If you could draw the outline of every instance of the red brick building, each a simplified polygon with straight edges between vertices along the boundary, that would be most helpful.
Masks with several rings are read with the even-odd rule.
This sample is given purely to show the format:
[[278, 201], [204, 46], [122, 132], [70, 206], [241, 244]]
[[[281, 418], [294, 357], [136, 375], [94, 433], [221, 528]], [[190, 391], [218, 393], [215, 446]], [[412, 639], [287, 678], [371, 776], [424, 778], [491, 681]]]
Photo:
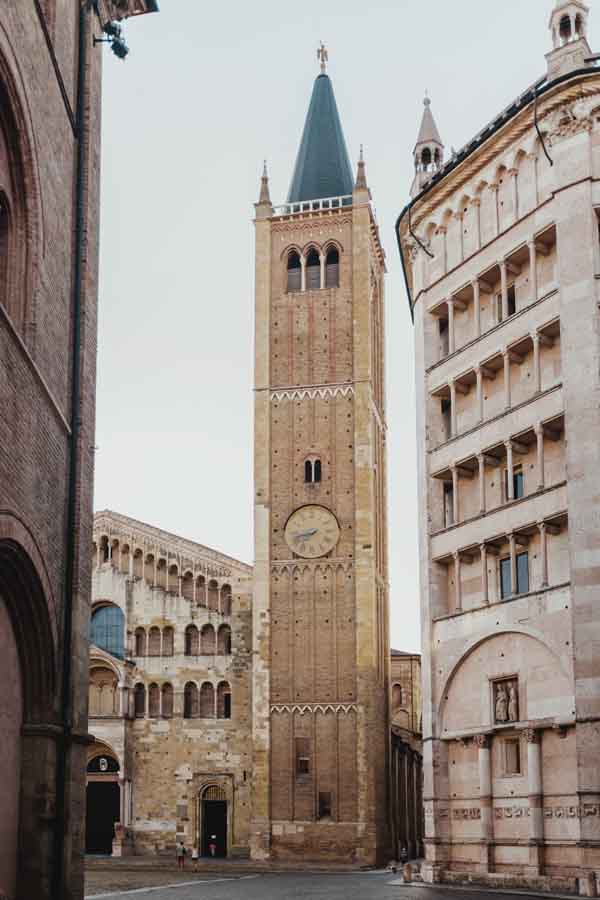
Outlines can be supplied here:
[[3, 775], [0, 785], [0, 894], [11, 899], [78, 898], [83, 894], [82, 860], [88, 684], [87, 635], [89, 617], [94, 427], [100, 124], [101, 48], [93, 46], [92, 38], [108, 21], [155, 8], [146, 0], [105, 0], [93, 4], [83, 0], [5, 0], [0, 6], [0, 732], [2, 736]]

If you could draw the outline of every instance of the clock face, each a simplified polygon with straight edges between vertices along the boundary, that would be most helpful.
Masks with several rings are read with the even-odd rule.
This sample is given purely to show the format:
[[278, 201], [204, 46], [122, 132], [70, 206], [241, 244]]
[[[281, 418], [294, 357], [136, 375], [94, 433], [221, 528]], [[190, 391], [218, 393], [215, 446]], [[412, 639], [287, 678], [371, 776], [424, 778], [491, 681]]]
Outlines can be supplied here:
[[296, 510], [289, 518], [285, 530], [286, 541], [291, 550], [298, 556], [311, 559], [323, 556], [332, 550], [336, 545], [340, 536], [340, 529], [337, 519], [331, 511], [321, 506], [315, 505], [307, 505]]

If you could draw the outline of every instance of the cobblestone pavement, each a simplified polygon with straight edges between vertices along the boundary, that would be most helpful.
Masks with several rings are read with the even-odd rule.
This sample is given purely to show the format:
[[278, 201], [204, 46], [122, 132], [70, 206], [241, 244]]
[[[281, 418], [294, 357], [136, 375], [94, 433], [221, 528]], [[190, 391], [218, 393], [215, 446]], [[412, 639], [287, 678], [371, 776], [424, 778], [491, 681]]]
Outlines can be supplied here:
[[97, 872], [87, 873], [86, 897], [106, 898], [112, 900], [205, 900], [413, 900], [459, 900], [467, 895], [470, 900], [514, 900], [523, 895], [498, 894], [457, 889], [451, 890], [401, 884], [397, 877], [387, 872], [374, 872], [350, 874], [325, 874], [283, 873], [260, 875], [194, 875], [190, 871], [181, 875], [170, 872]]

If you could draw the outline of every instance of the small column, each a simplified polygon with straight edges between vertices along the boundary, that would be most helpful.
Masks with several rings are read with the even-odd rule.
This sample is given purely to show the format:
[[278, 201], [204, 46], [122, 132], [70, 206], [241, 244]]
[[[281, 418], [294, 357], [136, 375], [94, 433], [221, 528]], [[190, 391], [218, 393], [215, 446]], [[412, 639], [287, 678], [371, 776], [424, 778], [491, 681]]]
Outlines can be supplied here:
[[320, 288], [324, 289], [326, 285], [326, 257], [323, 253], [320, 256]]
[[107, 540], [107, 562], [112, 565], [112, 542], [110, 538], [110, 536]]
[[481, 201], [480, 197], [477, 197], [472, 200], [472, 204], [476, 210], [476, 230], [477, 246], [477, 250], [481, 249]]
[[99, 540], [97, 544], [96, 559], [96, 568], [100, 569], [101, 561], [100, 541]]
[[523, 734], [527, 743], [528, 799], [529, 803], [529, 838], [532, 845], [532, 855], [530, 859], [530, 865], [536, 873], [540, 874], [543, 868], [542, 849], [544, 836], [543, 798], [541, 747], [540, 733], [533, 729], [526, 729]]
[[476, 279], [472, 282], [473, 294], [474, 311], [475, 333], [475, 337], [478, 338], [481, 336], [481, 317], [480, 294], [480, 283], [478, 279]]
[[453, 523], [454, 525], [458, 524], [460, 511], [459, 502], [459, 475], [456, 466], [451, 466], [452, 481], [453, 489]]
[[301, 265], [301, 290], [302, 292], [306, 291], [306, 260], [303, 254], [300, 259]]
[[507, 458], [507, 500], [510, 501], [514, 500], [514, 479], [513, 474], [514, 470], [512, 441], [508, 439], [505, 443]]
[[449, 383], [451, 410], [451, 437], [456, 437], [457, 433], [457, 421], [456, 398], [456, 387], [453, 378]]
[[518, 185], [517, 179], [518, 173], [518, 169], [512, 169], [507, 173], [511, 178], [511, 187], [513, 204], [514, 220], [516, 222], [519, 218], [519, 208]]
[[499, 187], [498, 183], [490, 184], [489, 188], [493, 195], [494, 200], [495, 220], [495, 236], [498, 236], [500, 232], [500, 221], [498, 201]]
[[537, 256], [535, 240], [528, 241], [530, 268], [531, 298], [531, 302], [536, 302], [538, 290], [537, 283]]
[[511, 532], [508, 537], [509, 537], [511, 572], [511, 595], [514, 596], [517, 594], [517, 580], [516, 557], [516, 540], [514, 534]]
[[449, 354], [453, 354], [455, 351], [455, 333], [454, 310], [454, 302], [452, 298], [447, 298], [448, 318], [448, 327], [449, 349]]
[[491, 758], [490, 739], [488, 735], [481, 734], [474, 737], [474, 742], [478, 748], [479, 788], [481, 819], [481, 840], [485, 846], [482, 859], [484, 870], [489, 871], [489, 846], [493, 839], [493, 819], [492, 814], [493, 808]]
[[475, 369], [476, 377], [476, 392], [477, 398], [478, 420], [481, 424], [484, 420], [483, 391], [483, 373], [481, 367], [477, 366]]
[[547, 529], [546, 525], [543, 521], [538, 523], [538, 527], [540, 538], [541, 575], [541, 587], [544, 588], [548, 587], [548, 564], [547, 541]]
[[488, 581], [487, 558], [487, 545], [483, 542], [480, 546], [482, 571], [482, 598], [485, 605], [489, 604], [489, 586]]
[[508, 317], [508, 295], [507, 272], [507, 265], [506, 260], [501, 260], [499, 264], [501, 276], [501, 291], [502, 313], [502, 318], [504, 322]]
[[454, 562], [455, 586], [455, 612], [461, 612], [462, 610], [461, 572], [461, 561], [459, 552], [456, 550], [453, 554]]
[[543, 490], [545, 487], [545, 478], [544, 447], [544, 432], [542, 424], [535, 425], [535, 430], [537, 442], [537, 461], [538, 483], [538, 490]]
[[194, 608], [196, 607], [197, 603], [197, 584], [196, 571], [194, 566], [193, 573], [193, 596], [192, 600]]
[[178, 596], [180, 599], [183, 595], [182, 587], [183, 577], [182, 575], [178, 574], [177, 578], [178, 580]]
[[503, 350], [504, 372], [504, 381], [505, 403], [505, 409], [510, 409], [511, 405], [510, 367], [510, 355], [507, 349]]
[[455, 218], [458, 223], [458, 225], [460, 236], [460, 256], [461, 262], [464, 261], [464, 235], [463, 220], [463, 216], [462, 212], [460, 212], [455, 214]]
[[533, 350], [534, 385], [535, 394], [541, 393], [541, 371], [540, 348], [540, 334], [536, 332], [532, 334]]
[[480, 513], [483, 514], [486, 512], [486, 503], [485, 480], [485, 458], [483, 454], [478, 454], [477, 459], [478, 459], [479, 481], [479, 505]]
[[128, 708], [127, 710], [127, 689], [125, 683], [119, 682], [117, 686], [118, 694], [118, 715], [123, 718], [123, 717], [127, 717]]
[[135, 552], [133, 548], [133, 543], [131, 542], [130, 544], [128, 566], [128, 574], [130, 579], [133, 578], [134, 552]]

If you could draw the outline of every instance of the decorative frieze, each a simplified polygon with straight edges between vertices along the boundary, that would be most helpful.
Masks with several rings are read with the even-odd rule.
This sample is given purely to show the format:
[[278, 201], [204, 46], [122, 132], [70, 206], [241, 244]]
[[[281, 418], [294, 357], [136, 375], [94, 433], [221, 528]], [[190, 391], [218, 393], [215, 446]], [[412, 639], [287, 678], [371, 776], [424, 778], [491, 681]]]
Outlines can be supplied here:
[[271, 714], [288, 713], [288, 714], [299, 713], [300, 715], [311, 714], [318, 712], [325, 714], [329, 712], [336, 714], [347, 714], [350, 712], [357, 712], [357, 707], [355, 703], [349, 703], [347, 704], [339, 703], [333, 704], [276, 704], [271, 706]]
[[284, 390], [276, 391], [271, 392], [270, 399], [274, 402], [281, 402], [285, 400], [294, 401], [308, 399], [327, 399], [339, 397], [349, 397], [354, 396], [354, 389], [352, 384], [340, 384], [324, 385], [308, 388], [288, 388]]

